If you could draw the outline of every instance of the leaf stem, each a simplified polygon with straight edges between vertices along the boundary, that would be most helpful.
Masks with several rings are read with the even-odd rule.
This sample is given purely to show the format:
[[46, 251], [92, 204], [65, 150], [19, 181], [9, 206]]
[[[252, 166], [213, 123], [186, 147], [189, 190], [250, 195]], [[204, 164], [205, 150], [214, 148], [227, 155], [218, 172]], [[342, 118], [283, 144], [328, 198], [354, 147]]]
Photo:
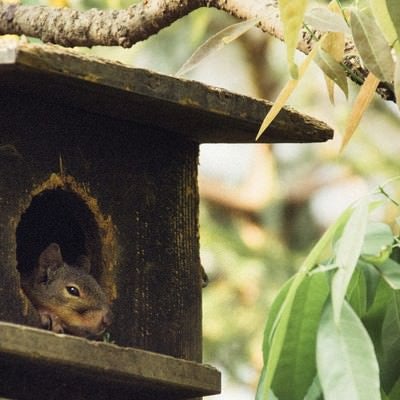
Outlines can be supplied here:
[[390, 178], [381, 185], [378, 188], [378, 193], [382, 194], [385, 197], [395, 205], [398, 207], [400, 207], [400, 203], [393, 199], [388, 192], [384, 189], [385, 187], [386, 186], [396, 181], [398, 181], [400, 180], [400, 176], [397, 176]]
[[317, 42], [320, 40], [316, 37], [315, 32], [316, 31], [314, 31], [307, 25], [309, 24], [303, 23], [304, 30], [305, 28], [309, 34], [310, 34], [311, 38], [315, 40]]
[[395, 205], [398, 207], [400, 206], [400, 203], [399, 203], [392, 198], [383, 188], [384, 187], [379, 187], [379, 192], [383, 195], [390, 201]]

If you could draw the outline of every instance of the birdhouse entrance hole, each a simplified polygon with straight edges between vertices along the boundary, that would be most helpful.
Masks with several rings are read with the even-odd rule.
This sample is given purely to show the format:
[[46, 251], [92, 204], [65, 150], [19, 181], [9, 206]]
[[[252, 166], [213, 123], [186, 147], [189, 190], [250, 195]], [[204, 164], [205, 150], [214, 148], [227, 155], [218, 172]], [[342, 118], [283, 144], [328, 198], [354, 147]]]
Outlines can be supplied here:
[[103, 255], [110, 249], [110, 243], [105, 242], [114, 242], [112, 228], [107, 229], [106, 219], [102, 216], [97, 206], [97, 202], [86, 193], [82, 194], [70, 187], [64, 187], [46, 188], [45, 184], [43, 189], [33, 196], [29, 205], [22, 214], [16, 230], [16, 254], [18, 271], [23, 276], [31, 272], [37, 263], [40, 253], [51, 243], [59, 243], [64, 261], [72, 265], [80, 255], [87, 255], [91, 262], [91, 274], [104, 286], [109, 296], [113, 297], [111, 291], [112, 282], [106, 276], [110, 271], [109, 260]]
[[101, 255], [101, 244], [98, 227], [93, 214], [81, 198], [76, 193], [60, 189], [45, 190], [33, 197], [29, 206], [22, 215], [16, 231], [17, 253], [17, 261], [18, 269], [21, 274], [28, 273], [33, 269], [42, 251], [51, 243], [58, 243], [61, 248], [64, 260], [69, 264], [73, 264], [81, 254], [89, 255], [93, 266], [93, 274], [99, 276], [101, 268], [101, 260], [97, 255]]

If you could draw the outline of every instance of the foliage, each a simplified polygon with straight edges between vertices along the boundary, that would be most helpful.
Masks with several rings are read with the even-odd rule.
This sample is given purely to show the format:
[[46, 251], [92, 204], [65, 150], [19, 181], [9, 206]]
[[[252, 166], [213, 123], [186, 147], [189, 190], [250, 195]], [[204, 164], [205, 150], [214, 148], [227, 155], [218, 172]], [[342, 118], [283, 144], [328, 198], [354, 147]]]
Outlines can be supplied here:
[[273, 304], [264, 333], [264, 367], [258, 387], [257, 399], [286, 399], [290, 400], [311, 399], [380, 399], [382, 392], [387, 399], [395, 400], [399, 389], [400, 325], [400, 268], [397, 251], [399, 241], [387, 224], [369, 221], [369, 215], [389, 198], [382, 187], [378, 193], [384, 196], [384, 200], [371, 196], [365, 197], [344, 211], [338, 220], [325, 233], [309, 254], [298, 273], [283, 288]]
[[203, 45], [198, 48], [179, 70], [176, 74], [176, 76], [181, 76], [193, 69], [208, 56], [218, 51], [228, 44], [235, 40], [257, 24], [257, 20], [253, 19], [247, 21], [241, 22], [231, 25], [209, 38]]
[[[328, 94], [333, 103], [333, 85], [336, 84], [347, 96], [348, 92], [346, 73], [354, 80], [363, 84], [359, 96], [354, 104], [346, 125], [342, 148], [346, 145], [354, 133], [365, 111], [371, 102], [380, 81], [392, 84], [395, 93], [399, 98], [400, 90], [400, 45], [398, 37], [400, 30], [400, 14], [395, 4], [396, 0], [364, 0], [356, 1], [345, 9], [339, 0], [332, 1], [328, 8], [318, 7], [306, 12], [308, 0], [279, 0], [280, 15], [287, 51], [287, 57], [291, 78], [282, 90], [275, 103], [268, 113], [260, 127], [256, 140], [263, 134], [285, 104], [312, 61], [316, 62], [326, 77]], [[195, 67], [209, 55], [219, 50], [229, 42], [236, 39], [253, 26], [254, 20], [235, 24], [221, 31], [201, 46], [177, 73], [182, 75]], [[362, 62], [369, 71], [368, 77], [360, 76], [353, 70], [349, 70], [343, 62], [345, 46], [345, 35], [351, 36]], [[299, 32], [302, 27], [308, 32], [314, 42], [308, 55], [299, 70], [295, 62], [294, 53], [298, 42]], [[226, 32], [230, 33], [229, 38]]]
[[[333, 100], [332, 82], [336, 83], [347, 96], [347, 86], [344, 75], [344, 66], [341, 55], [343, 54], [345, 45], [344, 34], [348, 34], [350, 27], [353, 40], [363, 62], [370, 72], [361, 89], [360, 95], [354, 104], [347, 123], [342, 148], [346, 145], [354, 133], [362, 116], [370, 103], [378, 85], [379, 81], [394, 82], [394, 87], [396, 94], [400, 93], [399, 71], [400, 47], [397, 34], [400, 30], [400, 21], [398, 9], [391, 0], [383, 0], [378, 2], [365, 0], [355, 2], [348, 10], [342, 7], [340, 1], [336, 1], [340, 8], [334, 6], [334, 2], [329, 6], [333, 11], [322, 8], [313, 9], [309, 14], [305, 15], [304, 1], [296, 8], [295, 2], [291, 2], [294, 8], [287, 18], [281, 18], [285, 28], [285, 40], [287, 35], [286, 31], [291, 31], [291, 36], [297, 38], [300, 26], [293, 24], [293, 20], [304, 20], [308, 22], [305, 26], [315, 38], [311, 28], [320, 30], [323, 34], [308, 56], [309, 60], [315, 58], [314, 51], [318, 44], [328, 41], [333, 34], [335, 38], [335, 46], [323, 46], [316, 61], [326, 76], [330, 98]], [[284, 104], [283, 100], [277, 104], [275, 110], [270, 110], [259, 130], [257, 140], [272, 121]], [[285, 101], [295, 89], [295, 84], [288, 91], [287, 87], [283, 90]], [[293, 71], [293, 60], [291, 55], [288, 60], [291, 71]], [[353, 71], [351, 78], [363, 81], [363, 77], [354, 76]], [[292, 72], [292, 76], [297, 79], [302, 77]], [[293, 46], [293, 39], [287, 44], [291, 49]], [[285, 0], [279, 0], [280, 5], [286, 4]], [[307, 69], [309, 63], [303, 63]]]
[[281, 0], [277, 3], [279, 4], [280, 16], [284, 31], [284, 37], [287, 49], [287, 55], [289, 67], [291, 75], [294, 79], [298, 79], [298, 71], [294, 59], [295, 52], [298, 40], [298, 34], [302, 26], [304, 14], [307, 6], [307, 0]]

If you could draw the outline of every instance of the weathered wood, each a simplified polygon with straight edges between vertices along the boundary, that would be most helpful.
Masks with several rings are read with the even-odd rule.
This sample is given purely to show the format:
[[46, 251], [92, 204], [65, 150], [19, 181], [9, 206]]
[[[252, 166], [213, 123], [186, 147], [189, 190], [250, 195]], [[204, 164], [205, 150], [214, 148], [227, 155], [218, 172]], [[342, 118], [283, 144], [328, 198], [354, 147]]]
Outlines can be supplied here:
[[[93, 273], [113, 301], [114, 321], [109, 333], [116, 345], [133, 347], [201, 363], [201, 269], [199, 256], [197, 167], [199, 142], [253, 142], [259, 126], [271, 104], [200, 84], [91, 58], [53, 46], [21, 45], [11, 63], [0, 65], [0, 274], [0, 321], [38, 325], [37, 314], [19, 289], [19, 273], [26, 274], [33, 268], [41, 251], [51, 242], [59, 242], [65, 260], [72, 262], [83, 252], [88, 253], [93, 265]], [[211, 368], [131, 349], [125, 349], [0, 323], [0, 394], [23, 399], [51, 398], [98, 399], [179, 399], [219, 392], [219, 374]], [[284, 108], [262, 139], [267, 142], [305, 142], [324, 141], [332, 138], [332, 130], [323, 123]]]
[[114, 345], [98, 342], [90, 342], [84, 339], [63, 335], [59, 335], [41, 330], [0, 322], [0, 396], [8, 396], [20, 399], [114, 399], [133, 399], [138, 400], [157, 399], [182, 399], [197, 396], [215, 394], [220, 392], [220, 373], [212, 367], [150, 352], [128, 348], [121, 348]]
[[[190, 360], [201, 361], [201, 274], [198, 237], [197, 144], [182, 139], [170, 138], [169, 134], [127, 121], [120, 121], [53, 103], [30, 92], [17, 92], [0, 90], [0, 257], [1, 278], [0, 320], [20, 323], [34, 317], [32, 310], [26, 310], [18, 290], [17, 258], [20, 263], [33, 265], [37, 256], [45, 244], [40, 238], [57, 241], [61, 231], [64, 255], [73, 259], [85, 246], [94, 264], [95, 273], [114, 300], [113, 307], [115, 320], [111, 328], [112, 339], [119, 345], [136, 347]], [[54, 189], [67, 192], [59, 202]], [[50, 190], [50, 199], [42, 194]], [[23, 224], [19, 224], [22, 215], [26, 215]], [[81, 230], [84, 235], [76, 235]]]
[[[232, 93], [222, 89], [207, 86], [198, 82], [178, 79], [141, 69], [130, 68], [121, 64], [88, 57], [75, 52], [48, 45], [23, 45], [18, 50], [13, 64], [0, 65], [0, 88], [5, 84], [10, 84], [15, 90], [26, 89], [37, 94], [41, 93], [53, 101], [70, 104], [88, 111], [158, 127], [170, 131], [172, 135], [180, 134], [198, 143], [253, 143], [261, 123], [272, 103]], [[331, 139], [333, 135], [332, 129], [322, 122], [299, 113], [290, 108], [284, 108], [259, 141], [271, 143], [282, 142], [319, 142]]]

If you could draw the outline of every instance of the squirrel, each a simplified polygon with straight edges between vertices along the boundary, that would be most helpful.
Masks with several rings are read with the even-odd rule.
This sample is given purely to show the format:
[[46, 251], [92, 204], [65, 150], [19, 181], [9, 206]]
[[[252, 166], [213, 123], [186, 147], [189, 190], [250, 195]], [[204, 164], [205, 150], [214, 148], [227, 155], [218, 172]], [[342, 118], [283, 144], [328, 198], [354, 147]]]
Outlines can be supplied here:
[[89, 338], [95, 338], [101, 336], [112, 322], [112, 314], [109, 303], [105, 294], [95, 279], [89, 274], [90, 268], [90, 260], [85, 256], [81, 255], [73, 266], [64, 262], [59, 245], [52, 242], [40, 255], [36, 266], [31, 274], [21, 278], [21, 286], [27, 296], [39, 313], [42, 327], [57, 333], [64, 333]]

